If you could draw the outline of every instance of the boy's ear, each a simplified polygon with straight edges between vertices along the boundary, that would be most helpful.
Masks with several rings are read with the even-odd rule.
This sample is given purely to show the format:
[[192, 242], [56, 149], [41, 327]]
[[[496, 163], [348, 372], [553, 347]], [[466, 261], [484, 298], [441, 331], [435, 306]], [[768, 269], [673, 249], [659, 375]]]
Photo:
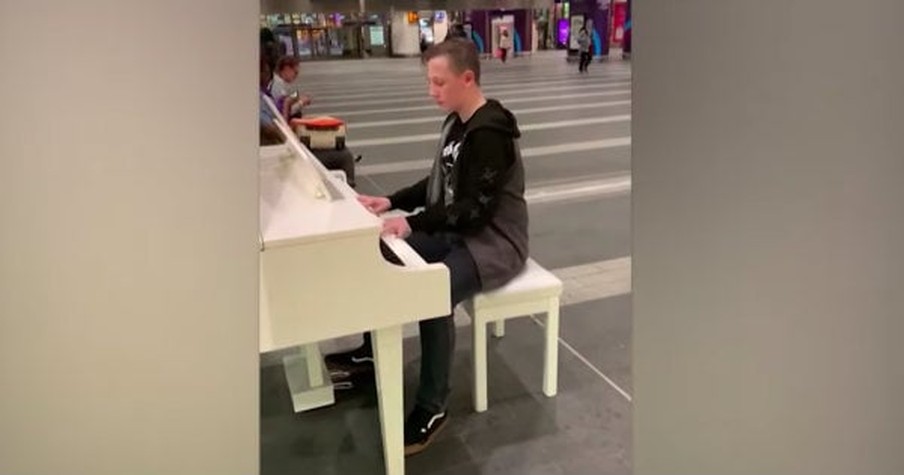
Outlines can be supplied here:
[[462, 75], [465, 82], [474, 82], [475, 78], [475, 74], [472, 70], [468, 69]]

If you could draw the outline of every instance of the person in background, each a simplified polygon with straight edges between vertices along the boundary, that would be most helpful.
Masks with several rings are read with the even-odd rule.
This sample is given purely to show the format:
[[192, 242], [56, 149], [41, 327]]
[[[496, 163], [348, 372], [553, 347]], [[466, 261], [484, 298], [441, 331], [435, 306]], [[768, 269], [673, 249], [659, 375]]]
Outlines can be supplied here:
[[[289, 84], [297, 78], [298, 72], [298, 62], [296, 58], [284, 56], [276, 62], [278, 68], [282, 69], [282, 74], [274, 76], [269, 68], [270, 58], [266, 48], [261, 48], [261, 66], [260, 89], [261, 99], [260, 122], [261, 136], [260, 145], [270, 145], [283, 143], [284, 137], [274, 123], [276, 119], [264, 102], [263, 97], [267, 96], [274, 102], [285, 120], [289, 122], [293, 115], [292, 107], [305, 105], [311, 103], [309, 98], [290, 92]], [[355, 188], [355, 165], [357, 158], [347, 150], [311, 150], [316, 158], [329, 170], [342, 170], [345, 174], [349, 186]]]
[[630, 15], [630, 2], [628, 5], [628, 16], [624, 26], [623, 45], [623, 50], [622, 59], [630, 59], [631, 53], [632, 22]]
[[285, 47], [277, 39], [273, 32], [268, 28], [260, 28], [260, 38], [261, 56], [267, 59], [270, 72], [275, 71], [276, 67], [276, 61], [285, 54]]
[[428, 42], [427, 41], [426, 35], [423, 31], [420, 34], [419, 46], [421, 54], [422, 54], [426, 51], [429, 46]]
[[302, 94], [297, 90], [297, 86], [293, 84], [299, 75], [299, 67], [300, 63], [299, 59], [293, 56], [283, 56], [277, 61], [275, 75], [270, 89], [271, 97], [276, 101], [282, 112], [284, 117], [288, 119], [301, 116], [302, 108], [310, 104], [312, 99], [309, 96]]
[[455, 38], [468, 39], [463, 25], [459, 23], [455, 23], [450, 29], [445, 39], [451, 39]]
[[272, 145], [282, 143], [283, 137], [281, 133], [275, 124], [275, 118], [271, 111], [264, 101], [264, 97], [269, 97], [269, 89], [272, 78], [272, 71], [269, 66], [270, 62], [266, 53], [262, 48], [260, 62], [260, 76], [259, 80], [260, 108], [259, 114], [260, 128], [260, 145]]
[[[499, 288], [521, 272], [528, 256], [528, 211], [524, 196], [524, 171], [517, 140], [521, 136], [514, 115], [496, 100], [485, 98], [480, 87], [480, 61], [475, 43], [461, 39], [450, 39], [430, 47], [422, 57], [427, 69], [430, 96], [448, 115], [443, 124], [432, 170], [426, 178], [389, 196], [359, 196], [359, 201], [376, 216], [396, 208], [415, 213], [405, 217], [384, 217], [383, 234], [401, 237], [428, 262], [447, 265], [450, 278], [450, 309], [481, 291]], [[447, 404], [455, 342], [455, 325], [451, 314], [420, 322], [421, 363], [419, 385], [414, 406], [405, 423], [405, 454], [411, 455], [424, 450], [448, 421]], [[327, 356], [327, 365], [348, 368], [363, 367], [373, 371], [373, 352], [369, 338], [365, 337], [365, 345], [352, 351]], [[401, 263], [383, 246], [384, 257], [391, 262]]]
[[592, 59], [591, 48], [591, 39], [586, 28], [582, 27], [578, 34], [579, 56], [580, 54], [579, 63], [579, 72], [582, 73], [587, 72]]
[[500, 34], [499, 44], [501, 61], [504, 63], [506, 63], [509, 52], [513, 47], [512, 40], [509, 32], [507, 29], [503, 29]]

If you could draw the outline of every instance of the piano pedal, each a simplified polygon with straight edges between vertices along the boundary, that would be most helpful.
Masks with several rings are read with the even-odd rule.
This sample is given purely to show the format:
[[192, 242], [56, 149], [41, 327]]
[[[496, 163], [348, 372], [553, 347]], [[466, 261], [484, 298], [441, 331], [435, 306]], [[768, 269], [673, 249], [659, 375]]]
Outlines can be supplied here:
[[372, 371], [353, 371], [333, 370], [329, 372], [329, 376], [332, 383], [333, 390], [348, 393], [367, 387], [372, 387], [375, 383], [374, 375]]
[[332, 371], [328, 374], [330, 374], [330, 380], [335, 381], [347, 379], [351, 376], [351, 373], [346, 371]]

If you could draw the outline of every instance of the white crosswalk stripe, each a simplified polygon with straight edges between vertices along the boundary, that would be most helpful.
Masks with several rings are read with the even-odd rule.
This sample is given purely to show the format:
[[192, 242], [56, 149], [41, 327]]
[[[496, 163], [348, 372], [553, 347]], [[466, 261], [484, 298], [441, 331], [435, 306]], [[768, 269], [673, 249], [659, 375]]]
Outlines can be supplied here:
[[[631, 89], [619, 89], [610, 91], [584, 92], [578, 93], [550, 95], [526, 97], [518, 97], [504, 100], [504, 104], [559, 101], [570, 99], [586, 99], [598, 97], [605, 97], [631, 94]], [[373, 109], [357, 109], [346, 111], [331, 111], [325, 112], [325, 115], [333, 115], [342, 117], [344, 119], [355, 116], [379, 114], [400, 114], [410, 112], [436, 110], [437, 106], [433, 104], [428, 105]]]
[[[521, 132], [534, 131], [601, 124], [625, 122], [630, 122], [631, 116], [626, 114], [613, 116], [570, 120], [541, 123], [528, 124], [520, 126]], [[423, 134], [359, 140], [347, 142], [347, 146], [353, 148], [412, 143], [438, 140], [440, 136], [439, 132], [438, 133]]]
[[[570, 104], [564, 107], [561, 105], [516, 109], [512, 109], [512, 113], [519, 117], [527, 115], [548, 112], [568, 111], [619, 106], [632, 104], [630, 100], [620, 100], [616, 101], [606, 101], [577, 104]], [[352, 127], [356, 130], [364, 128], [380, 127], [415, 124], [422, 123], [435, 123], [439, 124], [445, 116], [442, 115], [431, 116], [366, 122], [354, 122]]]
[[[544, 146], [522, 149], [522, 157], [526, 158], [557, 155], [567, 153], [625, 147], [631, 144], [631, 137], [619, 137], [615, 138], [556, 145]], [[420, 160], [396, 161], [388, 163], [359, 166], [356, 170], [357, 175], [364, 176], [407, 172], [428, 169], [433, 162], [429, 158]]]
[[[576, 78], [527, 81], [509, 84], [505, 83], [486, 86], [482, 88], [483, 92], [492, 96], [500, 91], [516, 91], [535, 86], [582, 86], [586, 85], [622, 83], [631, 80], [628, 75], [590, 81], [585, 78]], [[361, 93], [333, 93], [317, 94], [314, 98], [318, 104], [329, 103], [334, 100], [345, 100], [366, 98], [423, 95], [427, 95], [427, 82], [413, 85], [402, 85], [384, 89], [376, 89]], [[303, 90], [304, 86], [299, 86]]]
[[[370, 95], [368, 99], [358, 99], [339, 101], [328, 101], [324, 102], [318, 101], [316, 106], [311, 107], [312, 112], [322, 108], [332, 109], [351, 106], [355, 108], [359, 108], [372, 105], [426, 102], [431, 102], [426, 87], [419, 93], [410, 93], [400, 97], [385, 97], [381, 95]], [[554, 89], [558, 92], [571, 91], [585, 91], [599, 89], [612, 89], [630, 87], [630, 80], [608, 83], [575, 84], [559, 85]], [[541, 87], [525, 88], [525, 87], [497, 92], [485, 91], [488, 96], [500, 100], [538, 93], [546, 93], [553, 89], [549, 84]]]

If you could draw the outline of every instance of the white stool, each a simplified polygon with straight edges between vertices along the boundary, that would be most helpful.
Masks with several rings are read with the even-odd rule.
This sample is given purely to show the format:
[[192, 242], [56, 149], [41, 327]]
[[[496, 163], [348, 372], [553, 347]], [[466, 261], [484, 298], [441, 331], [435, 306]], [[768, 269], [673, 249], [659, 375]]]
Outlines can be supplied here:
[[494, 337], [504, 337], [504, 323], [505, 319], [542, 313], [546, 313], [543, 388], [544, 395], [551, 397], [557, 394], [557, 373], [559, 318], [559, 301], [562, 291], [562, 282], [553, 274], [540, 266], [533, 259], [528, 259], [524, 270], [504, 287], [487, 292], [478, 294], [463, 305], [465, 309], [472, 319], [473, 341], [474, 388], [473, 392], [475, 411], [480, 412], [486, 411], [488, 406], [487, 389], [487, 340], [486, 331], [488, 323], [494, 322]]

